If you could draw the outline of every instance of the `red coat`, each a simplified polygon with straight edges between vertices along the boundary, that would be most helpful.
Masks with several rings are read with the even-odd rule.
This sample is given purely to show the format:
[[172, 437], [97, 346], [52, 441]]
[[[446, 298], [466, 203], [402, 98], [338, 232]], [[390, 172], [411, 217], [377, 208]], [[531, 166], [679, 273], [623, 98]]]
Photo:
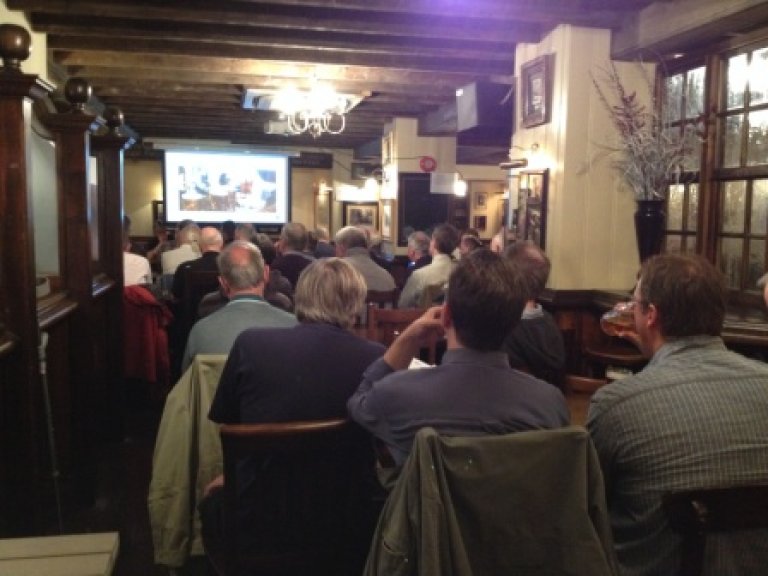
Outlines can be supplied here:
[[164, 385], [168, 384], [170, 372], [169, 347], [166, 326], [172, 321], [172, 313], [161, 303], [142, 285], [124, 287], [123, 305], [124, 309], [124, 347], [125, 377], [143, 380]]

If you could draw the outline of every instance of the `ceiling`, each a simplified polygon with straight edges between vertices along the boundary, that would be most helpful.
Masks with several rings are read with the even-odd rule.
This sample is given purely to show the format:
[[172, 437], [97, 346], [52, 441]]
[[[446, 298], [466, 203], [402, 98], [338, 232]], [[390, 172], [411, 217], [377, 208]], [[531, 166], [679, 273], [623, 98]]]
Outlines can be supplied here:
[[[62, 85], [68, 77], [85, 77], [91, 84], [98, 102], [120, 108], [139, 138], [208, 139], [251, 145], [362, 149], [382, 135], [383, 125], [393, 117], [417, 117], [431, 134], [456, 134], [456, 89], [480, 80], [512, 84], [516, 43], [538, 41], [557, 24], [564, 23], [617, 29], [652, 0], [218, 0], [109, 0], [5, 0], [9, 10], [24, 10], [34, 31], [47, 33], [51, 80]], [[242, 109], [243, 95], [248, 88], [273, 89], [289, 84], [305, 86], [311, 77], [328, 82], [339, 91], [366, 96], [349, 115], [344, 133], [319, 137], [266, 134], [263, 128], [276, 112]], [[469, 147], [486, 144], [472, 140], [461, 143]]]

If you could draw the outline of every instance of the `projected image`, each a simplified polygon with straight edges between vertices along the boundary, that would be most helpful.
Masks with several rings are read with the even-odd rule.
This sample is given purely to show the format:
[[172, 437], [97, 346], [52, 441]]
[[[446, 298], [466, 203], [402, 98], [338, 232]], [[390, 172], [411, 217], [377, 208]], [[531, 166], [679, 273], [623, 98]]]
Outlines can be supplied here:
[[287, 158], [280, 156], [245, 154], [167, 151], [165, 157], [165, 196], [167, 217], [170, 222], [187, 218], [202, 222], [217, 222], [228, 220], [251, 222], [282, 223], [287, 220], [288, 194], [288, 167]]

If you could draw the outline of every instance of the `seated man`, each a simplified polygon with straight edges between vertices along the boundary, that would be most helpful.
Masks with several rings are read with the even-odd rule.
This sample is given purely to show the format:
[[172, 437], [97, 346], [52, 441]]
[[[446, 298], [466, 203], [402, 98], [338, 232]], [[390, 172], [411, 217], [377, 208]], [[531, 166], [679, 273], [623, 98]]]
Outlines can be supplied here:
[[123, 262], [124, 286], [143, 285], [147, 285], [152, 283], [152, 276], [151, 267], [148, 259], [140, 255], [130, 252], [131, 246], [129, 231], [124, 228], [123, 239]]
[[366, 236], [364, 231], [354, 226], [346, 226], [337, 232], [335, 239], [337, 256], [344, 258], [360, 272], [364, 279], [368, 290], [379, 291], [390, 291], [395, 289], [395, 280], [389, 272], [374, 262], [368, 249]]
[[284, 225], [281, 231], [280, 238], [278, 245], [278, 256], [273, 263], [273, 269], [280, 271], [282, 275], [290, 281], [292, 286], [295, 288], [297, 284], [299, 276], [304, 269], [314, 260], [314, 256], [305, 252], [307, 248], [308, 238], [307, 230], [303, 224], [295, 222], [289, 222]]
[[454, 227], [448, 224], [441, 224], [436, 227], [432, 234], [430, 245], [430, 252], [433, 261], [428, 265], [414, 272], [409, 276], [398, 301], [398, 308], [420, 307], [424, 290], [430, 286], [441, 286], [446, 283], [455, 263], [451, 255], [458, 245], [458, 232]]
[[[241, 333], [232, 347], [209, 413], [209, 418], [216, 423], [265, 423], [340, 418], [346, 416], [346, 403], [358, 384], [365, 368], [385, 351], [381, 344], [359, 338], [349, 330], [362, 310], [366, 294], [366, 287], [361, 275], [349, 264], [340, 258], [324, 258], [312, 262], [301, 276], [295, 292], [295, 311], [300, 324], [291, 328], [251, 329]], [[208, 496], [200, 508], [204, 537], [209, 548], [215, 549], [219, 537], [216, 519], [220, 511], [220, 487], [225, 479], [218, 477], [206, 490]], [[361, 444], [365, 452], [360, 454], [360, 470], [372, 471], [373, 457], [369, 441]], [[366, 551], [372, 533], [373, 525], [357, 529], [364, 537]], [[246, 520], [252, 509], [248, 504], [248, 494], [243, 494], [241, 511]], [[259, 463], [259, 467], [269, 466], [269, 462]], [[250, 462], [243, 466], [247, 475]], [[243, 538], [247, 540], [248, 535], [244, 529]]]
[[505, 248], [504, 255], [522, 272], [527, 288], [526, 302], [521, 322], [516, 325], [505, 341], [505, 348], [512, 367], [525, 369], [535, 376], [561, 388], [565, 361], [565, 348], [561, 332], [551, 315], [536, 302], [545, 289], [551, 267], [550, 261], [541, 248], [531, 241], [519, 241]]
[[253, 244], [242, 241], [234, 241], [224, 248], [218, 258], [219, 278], [220, 285], [228, 301], [224, 307], [197, 322], [192, 329], [189, 336], [182, 361], [181, 372], [185, 372], [196, 354], [228, 354], [233, 342], [242, 331], [248, 328], [274, 328], [294, 326], [297, 322], [295, 316], [272, 306], [264, 300], [264, 291], [269, 272], [260, 252]]
[[407, 255], [409, 260], [406, 272], [408, 277], [411, 273], [428, 265], [432, 262], [432, 257], [430, 254], [430, 237], [425, 233], [421, 231], [415, 231], [408, 236], [407, 243]]
[[[586, 423], [598, 453], [607, 489], [607, 499], [618, 560], [625, 575], [662, 575], [679, 573], [681, 538], [671, 531], [662, 508], [662, 495], [671, 491], [768, 482], [768, 365], [727, 350], [720, 336], [726, 309], [726, 285], [721, 273], [702, 257], [685, 255], [663, 255], [650, 258], [643, 265], [633, 297], [635, 332], [627, 334], [651, 361], [640, 373], [603, 386], [593, 397]], [[768, 564], [768, 534], [717, 534], [707, 538], [707, 574], [760, 574]]]
[[[401, 465], [408, 456], [416, 431], [430, 425], [441, 434], [463, 436], [510, 433], [523, 430], [557, 428], [569, 424], [569, 414], [563, 395], [553, 387], [529, 375], [511, 369], [502, 346], [505, 338], [520, 318], [525, 299], [523, 279], [510, 263], [488, 250], [479, 250], [462, 259], [451, 274], [446, 303], [441, 307], [430, 308], [395, 340], [383, 357], [367, 368], [359, 387], [347, 404], [350, 416], [387, 445], [397, 465]], [[447, 336], [447, 350], [440, 366], [421, 370], [405, 370], [428, 337], [435, 333]]]

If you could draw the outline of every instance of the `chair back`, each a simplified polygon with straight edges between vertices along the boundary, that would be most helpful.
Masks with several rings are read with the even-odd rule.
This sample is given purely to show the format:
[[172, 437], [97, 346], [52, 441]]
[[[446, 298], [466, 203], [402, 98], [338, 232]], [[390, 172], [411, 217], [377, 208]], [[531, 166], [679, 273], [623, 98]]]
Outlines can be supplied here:
[[398, 295], [397, 289], [392, 289], [394, 290], [384, 291], [368, 290], [366, 296], [365, 304], [375, 304], [380, 308], [395, 308], [397, 303]]
[[[395, 309], [379, 308], [374, 304], [369, 304], [367, 316], [368, 332], [368, 339], [381, 343], [387, 346], [391, 345], [395, 338], [413, 322], [424, 314], [424, 310], [417, 308], [409, 308]], [[426, 348], [426, 361], [432, 364], [436, 364], [437, 352], [437, 340], [433, 339]]]
[[703, 574], [705, 549], [708, 534], [722, 532], [735, 532], [759, 529], [768, 529], [768, 485], [747, 485], [671, 492], [665, 495], [662, 500], [664, 509], [672, 529], [681, 534], [683, 539], [680, 576], [697, 576]]
[[379, 507], [368, 508], [366, 475], [373, 481], [373, 453], [370, 441], [359, 427], [343, 419], [317, 421], [224, 425], [220, 429], [224, 464], [224, 574], [238, 576], [243, 573], [340, 575], [360, 572]]

